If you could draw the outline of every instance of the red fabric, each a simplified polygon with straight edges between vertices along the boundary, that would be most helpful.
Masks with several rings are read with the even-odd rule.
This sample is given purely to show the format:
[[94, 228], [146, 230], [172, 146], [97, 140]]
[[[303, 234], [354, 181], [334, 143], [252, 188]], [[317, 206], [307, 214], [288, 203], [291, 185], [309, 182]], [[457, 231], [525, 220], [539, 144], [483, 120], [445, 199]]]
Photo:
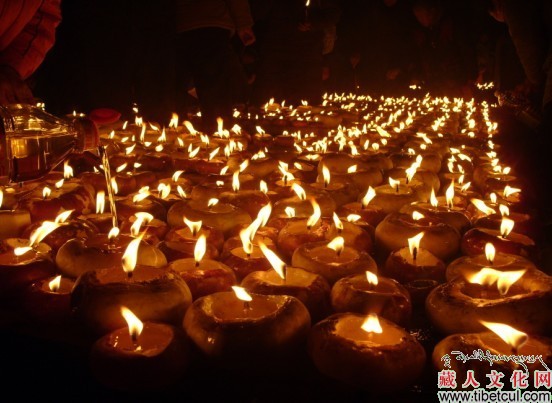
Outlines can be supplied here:
[[15, 69], [24, 80], [31, 75], [42, 62], [46, 54], [55, 42], [55, 30], [61, 19], [60, 0], [0, 0], [0, 64], [8, 65]]

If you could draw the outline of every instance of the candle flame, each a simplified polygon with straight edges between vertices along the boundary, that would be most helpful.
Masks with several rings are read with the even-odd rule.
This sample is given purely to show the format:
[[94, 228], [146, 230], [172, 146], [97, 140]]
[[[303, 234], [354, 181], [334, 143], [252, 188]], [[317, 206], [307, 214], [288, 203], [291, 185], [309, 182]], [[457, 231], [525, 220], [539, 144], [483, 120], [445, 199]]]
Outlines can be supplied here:
[[487, 206], [485, 202], [479, 199], [474, 198], [469, 201], [480, 211], [484, 214], [487, 215], [496, 214], [495, 210], [488, 206]]
[[183, 199], [187, 198], [187, 195], [183, 188], [179, 185], [177, 187], [177, 191], [180, 197]]
[[514, 194], [521, 192], [521, 189], [517, 188], [510, 187], [509, 185], [506, 185], [503, 191], [503, 196], [506, 198]]
[[148, 223], [152, 221], [154, 217], [150, 214], [146, 212], [139, 212], [135, 214], [136, 219], [132, 225], [130, 229], [130, 231], [131, 235], [135, 237], [139, 236], [140, 231], [141, 227], [144, 223]]
[[360, 220], [361, 218], [361, 216], [357, 214], [349, 214], [346, 218], [347, 221], [351, 223], [354, 223]]
[[197, 135], [197, 132], [193, 126], [192, 123], [186, 120], [183, 124], [186, 128], [190, 134], [195, 135]]
[[471, 182], [468, 182], [462, 186], [461, 189], [462, 192], [467, 192], [471, 185]]
[[144, 327], [143, 323], [139, 319], [131, 310], [123, 306], [121, 308], [121, 313], [127, 323], [128, 328], [129, 330], [129, 334], [132, 340], [136, 341], [142, 332]]
[[496, 283], [497, 288], [501, 295], [505, 295], [511, 286], [523, 276], [526, 270], [508, 271], [504, 272], [486, 267], [475, 273], [468, 276], [467, 277], [468, 282], [475, 284], [486, 285], [490, 286]]
[[64, 177], [65, 179], [69, 179], [73, 177], [74, 176], [74, 172], [72, 167], [69, 164], [69, 160], [65, 160], [64, 165]]
[[54, 185], [56, 189], [58, 189], [62, 188], [65, 180], [63, 179], [61, 179], [54, 184]]
[[68, 210], [58, 214], [59, 215], [55, 218], [54, 222], [59, 224], [64, 223], [65, 223], [74, 211], [75, 210]]
[[508, 207], [508, 206], [502, 204], [500, 205], [499, 206], [499, 210], [502, 216], [508, 216], [510, 215], [510, 211]]
[[173, 112], [169, 124], [169, 128], [177, 128], [179, 123], [179, 118], [178, 114], [177, 114]]
[[369, 187], [364, 197], [362, 198], [361, 203], [362, 207], [364, 208], [373, 200], [376, 195], [375, 189], [370, 186]]
[[259, 220], [259, 227], [262, 227], [266, 225], [269, 219], [272, 212], [272, 206], [269, 202], [268, 204], [262, 207], [259, 211], [257, 217], [255, 221]]
[[489, 198], [491, 202], [491, 203], [496, 204], [497, 202], [497, 197], [496, 193], [492, 192], [489, 196]]
[[138, 252], [139, 247], [142, 240], [142, 234], [130, 242], [125, 251], [122, 258], [122, 263], [123, 269], [129, 276], [133, 272], [137, 264]]
[[344, 244], [345, 242], [343, 237], [339, 236], [337, 237], [336, 237], [331, 241], [327, 244], [327, 247], [336, 251], [337, 255], [339, 256], [342, 252], [344, 248]]
[[240, 182], [239, 177], [240, 171], [238, 170], [239, 171], [235, 171], [233, 175], [232, 186], [232, 190], [233, 188], [234, 192], [238, 192], [240, 188]]
[[210, 208], [214, 206], [219, 203], [219, 199], [215, 198], [210, 198], [212, 199], [209, 199], [207, 203], [207, 207]]
[[117, 194], [119, 190], [118, 187], [118, 185], [115, 178], [111, 178], [111, 186], [114, 194]]
[[48, 221], [44, 221], [30, 236], [29, 240], [30, 242], [30, 246], [33, 247], [37, 246], [42, 240], [52, 232], [61, 226], [61, 224], [56, 222]]
[[306, 194], [305, 190], [301, 186], [296, 183], [293, 183], [291, 189], [296, 193], [297, 197], [301, 200], [306, 200]]
[[232, 288], [237, 298], [242, 301], [246, 301], [247, 302], [252, 301], [252, 298], [250, 294], [242, 287], [236, 286], [232, 286]]
[[369, 314], [365, 321], [363, 323], [361, 327], [361, 329], [369, 333], [378, 333], [378, 334], [383, 332], [383, 330], [381, 326], [377, 315], [375, 314]]
[[120, 231], [118, 227], [112, 227], [108, 234], [108, 239], [111, 240], [115, 238], [119, 235]]
[[202, 233], [198, 238], [196, 242], [196, 244], [194, 248], [194, 258], [197, 266], [198, 265], [199, 265], [205, 254], [207, 249], [206, 236]]
[[357, 172], [357, 168], [358, 168], [356, 164], [355, 165], [349, 166], [347, 169], [347, 173], [352, 174], [350, 173], [355, 173]]
[[489, 242], [485, 244], [485, 255], [488, 262], [492, 265], [494, 261], [496, 252], [496, 250], [493, 244]]
[[528, 335], [510, 326], [505, 324], [480, 320], [480, 323], [489, 329], [498, 336], [506, 343], [510, 346], [516, 351], [524, 345], [528, 340]]
[[500, 227], [500, 232], [502, 237], [505, 238], [511, 233], [513, 229], [515, 224], [514, 220], [508, 218], [504, 216], [503, 215]]
[[421, 232], [411, 238], [408, 238], [408, 243], [409, 249], [411, 256], [415, 259], [418, 252], [419, 252], [421, 239], [422, 239], [425, 234], [424, 232]]
[[453, 203], [455, 195], [455, 193], [454, 180], [453, 180], [447, 189], [445, 193], [445, 194], [447, 205], [450, 209], [451, 208], [453, 207]]
[[284, 210], [288, 218], [294, 218], [296, 214], [295, 210], [296, 209], [290, 206], [289, 206], [284, 209]]
[[334, 211], [333, 216], [333, 221], [335, 226], [339, 233], [340, 232], [342, 231], [344, 227], [342, 222], [336, 213]]
[[313, 214], [308, 218], [307, 223], [307, 228], [309, 229], [316, 225], [319, 220], [321, 217], [321, 210], [319, 205], [313, 197], [310, 201], [313, 208]]
[[51, 194], [51, 189], [49, 187], [45, 186], [42, 193], [43, 199], [47, 199]]
[[105, 209], [105, 193], [102, 189], [100, 192], [99, 190], [96, 196], [96, 214], [103, 214]]
[[254, 237], [257, 229], [255, 224], [254, 226], [253, 223], [246, 228], [240, 231], [239, 236], [241, 240], [243, 249], [247, 255], [250, 255], [253, 251], [253, 245], [252, 240]]
[[125, 170], [128, 164], [128, 163], [124, 162], [126, 163], [121, 164], [120, 166], [116, 168], [116, 172], [119, 173]]
[[194, 221], [188, 220], [185, 216], [183, 220], [185, 225], [189, 228], [191, 232], [194, 237], [198, 234], [202, 227], [202, 222], [201, 220], [197, 221]]
[[259, 184], [259, 188], [262, 193], [267, 194], [268, 192], [268, 187], [267, 183], [263, 180], [260, 180]]
[[3, 191], [4, 190], [0, 189], [0, 208], [2, 207], [3, 201]]
[[388, 182], [389, 180], [389, 186], [395, 190], [397, 190], [398, 191], [400, 183], [400, 181], [398, 180], [392, 179], [394, 178], [389, 177]]
[[435, 194], [435, 190], [432, 188], [430, 196], [430, 202], [431, 206], [435, 208], [438, 207], [438, 199], [437, 199]]
[[132, 198], [133, 203], [138, 203], [144, 200], [148, 197], [150, 196], [149, 190], [145, 191], [139, 191], [139, 193], [135, 194]]
[[424, 215], [417, 211], [413, 211], [412, 214], [412, 219], [416, 221], [417, 221], [425, 217]]
[[49, 288], [51, 292], [55, 292], [59, 291], [61, 282], [61, 275], [58, 275], [52, 280], [48, 283]]
[[330, 184], [331, 176], [330, 171], [325, 164], [322, 167], [322, 172], [324, 184], [325, 188], [326, 187]]
[[184, 172], [183, 170], [178, 170], [174, 172], [172, 176], [172, 181], [177, 183], [180, 177]]
[[369, 271], [364, 272], [366, 273], [367, 282], [371, 285], [375, 286], [378, 285], [379, 281], [377, 275]]
[[261, 241], [259, 241], [259, 246], [262, 252], [273, 268], [280, 277], [285, 280], [285, 275], [286, 265], [276, 254], [276, 253], [269, 248]]
[[16, 256], [21, 256], [32, 250], [33, 250], [33, 248], [29, 246], [25, 246], [27, 247], [16, 247], [14, 250], [15, 257]]

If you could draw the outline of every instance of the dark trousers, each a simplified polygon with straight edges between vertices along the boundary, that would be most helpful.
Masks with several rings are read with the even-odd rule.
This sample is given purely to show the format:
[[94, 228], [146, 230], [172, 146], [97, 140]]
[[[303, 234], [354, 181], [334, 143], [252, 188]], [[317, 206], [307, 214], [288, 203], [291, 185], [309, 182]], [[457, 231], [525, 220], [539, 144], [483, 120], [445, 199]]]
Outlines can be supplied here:
[[203, 28], [180, 33], [178, 39], [178, 70], [177, 75], [183, 75], [186, 70], [191, 76], [198, 95], [203, 124], [203, 130], [210, 135], [216, 130], [216, 117], [222, 117], [226, 122], [230, 121], [234, 104], [244, 101], [247, 88], [247, 81], [243, 68], [237, 55], [231, 44], [230, 37], [230, 31], [220, 28]]

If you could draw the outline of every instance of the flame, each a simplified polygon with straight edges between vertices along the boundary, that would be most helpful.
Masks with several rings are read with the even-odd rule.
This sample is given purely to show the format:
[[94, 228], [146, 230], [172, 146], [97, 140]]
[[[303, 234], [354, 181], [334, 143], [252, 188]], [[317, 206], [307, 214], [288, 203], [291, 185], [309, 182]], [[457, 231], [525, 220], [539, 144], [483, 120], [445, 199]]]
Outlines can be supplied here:
[[96, 214], [103, 214], [105, 209], [105, 193], [102, 189], [100, 192], [99, 190], [96, 196]]
[[366, 276], [367, 280], [370, 285], [377, 286], [379, 282], [377, 275], [369, 271], [366, 271]]
[[494, 192], [489, 195], [489, 200], [490, 198], [491, 203], [496, 204], [497, 202], [497, 197], [496, 192], [495, 194]]
[[2, 207], [3, 201], [3, 191], [4, 190], [0, 189], [0, 208]]
[[114, 194], [117, 194], [119, 190], [118, 187], [118, 185], [115, 178], [111, 178], [111, 186]]
[[322, 173], [324, 182], [324, 186], [327, 187], [330, 183], [331, 178], [330, 171], [327, 167], [328, 166], [323, 165], [322, 168]]
[[215, 198], [212, 198], [208, 200], [207, 205], [208, 208], [212, 208], [214, 206], [219, 203], [219, 199]]
[[461, 190], [463, 192], [467, 192], [471, 185], [471, 182], [469, 182], [465, 184], [461, 187], [460, 191]]
[[301, 200], [306, 200], [306, 194], [305, 190], [301, 186], [296, 183], [293, 183], [291, 187], [294, 192], [296, 193], [297, 197]]
[[407, 183], [410, 183], [414, 177], [417, 171], [418, 167], [416, 163], [415, 162], [412, 166], [406, 169], [405, 172], [407, 180]]
[[262, 227], [266, 225], [269, 219], [272, 212], [272, 205], [269, 203], [261, 208], [258, 213], [256, 220], [259, 220], [260, 225], [258, 226]]
[[189, 157], [193, 159], [194, 158], [196, 157], [200, 150], [200, 149], [199, 145], [197, 148], [190, 151], [189, 153]]
[[412, 214], [412, 219], [416, 221], [417, 221], [425, 217], [423, 214], [417, 211], [413, 211]]
[[349, 214], [346, 218], [347, 221], [351, 223], [353, 223], [359, 221], [361, 218], [361, 216], [357, 214]]
[[367, 318], [363, 323], [361, 327], [361, 329], [369, 333], [382, 333], [383, 331], [382, 327], [381, 326], [377, 315], [375, 314], [369, 314]]
[[342, 222], [336, 213], [334, 211], [333, 216], [333, 221], [335, 226], [339, 233], [341, 233], [342, 232], [344, 227]]
[[394, 189], [398, 192], [399, 190], [400, 181], [398, 180], [392, 179], [394, 178], [389, 177], [389, 179], [388, 179], [390, 187]]
[[207, 249], [206, 236], [202, 233], [198, 238], [196, 242], [196, 244], [194, 248], [194, 258], [197, 266], [199, 265], [205, 254]]
[[269, 248], [260, 240], [259, 245], [262, 252], [273, 268], [280, 277], [285, 280], [285, 276], [286, 264]]
[[131, 146], [125, 148], [125, 154], [127, 155], [131, 154], [134, 150], [136, 146], [136, 143]]
[[208, 160], [210, 161], [219, 153], [220, 149], [220, 147], [218, 147], [211, 152], [209, 154]]
[[260, 180], [259, 184], [259, 188], [262, 193], [267, 194], [268, 192], [268, 187], [267, 183], [263, 180]]
[[180, 197], [184, 199], [187, 198], [187, 195], [183, 188], [179, 185], [177, 187], [177, 191]]
[[453, 206], [453, 202], [455, 194], [455, 192], [454, 181], [451, 181], [451, 183], [449, 187], [447, 189], [445, 193], [445, 194], [447, 205], [450, 208], [454, 207]]
[[198, 221], [194, 221], [188, 220], [185, 216], [183, 220], [185, 224], [189, 229], [194, 237], [198, 234], [202, 227], [202, 221], [200, 220]]
[[248, 256], [253, 252], [253, 246], [252, 239], [254, 238], [257, 228], [254, 227], [257, 225], [252, 225], [255, 223], [253, 223], [246, 228], [240, 231], [239, 236], [241, 240], [243, 249]]
[[496, 252], [496, 250], [493, 244], [491, 243], [486, 243], [485, 248], [485, 255], [487, 260], [491, 265], [493, 264]]
[[313, 214], [308, 218], [307, 223], [307, 228], [309, 229], [316, 225], [321, 216], [321, 210], [319, 205], [313, 197], [310, 201], [313, 208]]
[[233, 175], [232, 186], [232, 190], [233, 188], [234, 192], [238, 192], [240, 188], [240, 184], [239, 175], [240, 171], [238, 170], [239, 171], [235, 171]]
[[72, 167], [69, 164], [69, 160], [65, 160], [64, 165], [64, 177], [65, 179], [69, 179], [73, 177], [74, 176], [74, 172]]
[[59, 223], [48, 221], [44, 221], [41, 226], [36, 229], [30, 236], [29, 240], [30, 242], [30, 246], [33, 247], [37, 246], [42, 240], [52, 232], [62, 225]]
[[121, 308], [121, 313], [127, 323], [128, 328], [129, 330], [129, 334], [132, 340], [136, 341], [142, 332], [144, 327], [143, 323], [139, 319], [131, 310], [123, 306]]
[[171, 185], [160, 183], [157, 189], [159, 193], [159, 197], [163, 200], [167, 199], [171, 192]]
[[365, 208], [372, 200], [376, 195], [376, 193], [374, 189], [370, 186], [367, 191], [364, 197], [362, 198], [361, 203], [362, 207]]
[[430, 203], [434, 208], [438, 207], [438, 199], [436, 197], [434, 189], [432, 188], [431, 194], [430, 197]]
[[68, 210], [61, 213], [55, 218], [54, 222], [59, 224], [64, 223], [65, 223], [74, 211], [75, 210]]
[[480, 323], [489, 329], [502, 339], [506, 343], [510, 346], [516, 351], [524, 345], [528, 340], [528, 335], [510, 326], [505, 324], [480, 320]]
[[242, 301], [246, 301], [247, 302], [252, 301], [252, 297], [251, 296], [244, 288], [237, 286], [232, 286], [232, 288], [237, 298]]
[[506, 185], [503, 191], [503, 196], [506, 198], [514, 194], [521, 192], [521, 189], [517, 188], [510, 187], [509, 185]]
[[508, 216], [510, 215], [510, 211], [508, 207], [508, 206], [502, 204], [500, 205], [499, 206], [499, 210], [502, 216]]
[[418, 253], [420, 246], [420, 242], [423, 237], [425, 233], [424, 232], [420, 232], [420, 233], [413, 237], [408, 239], [409, 250], [412, 257], [414, 258], [415, 260]]
[[65, 179], [61, 179], [55, 183], [55, 188], [58, 189], [62, 188], [64, 183]]
[[175, 171], [172, 176], [172, 181], [177, 183], [180, 177], [184, 172], [183, 170], [177, 170], [179, 171]]
[[347, 169], [347, 173], [351, 174], [352, 173], [356, 173], [357, 171], [357, 165], [355, 164], [356, 165], [349, 166]]
[[264, 129], [261, 127], [257, 125], [256, 128], [258, 134], [262, 134], [261, 135], [266, 133]]
[[29, 246], [25, 247], [17, 247], [13, 250], [15, 256], [19, 257], [31, 251], [33, 248]]
[[485, 202], [479, 199], [474, 198], [469, 201], [480, 211], [484, 214], [487, 215], [496, 214], [496, 211], [490, 207], [485, 204]]
[[135, 194], [132, 198], [133, 203], [138, 203], [144, 200], [148, 197], [150, 196], [149, 190], [144, 191], [140, 190], [139, 193]]
[[177, 128], [179, 123], [179, 118], [178, 114], [177, 114], [173, 112], [169, 124], [169, 128]]
[[47, 199], [51, 194], [51, 189], [49, 187], [45, 186], [42, 193], [43, 199]]
[[504, 216], [503, 215], [500, 227], [500, 232], [502, 237], [505, 238], [511, 233], [513, 229], [515, 224], [514, 220], [508, 218]]
[[223, 123], [224, 123], [222, 118], [221, 117], [217, 117], [217, 133], [219, 133], [219, 134], [223, 132]]
[[120, 231], [118, 227], [112, 227], [108, 234], [108, 239], [111, 240], [115, 238], [119, 235]]
[[327, 244], [327, 247], [336, 251], [337, 255], [339, 256], [342, 252], [344, 248], [344, 244], [345, 242], [343, 237], [339, 236], [337, 237], [336, 237], [331, 241]]
[[499, 291], [501, 295], [505, 295], [511, 286], [523, 276], [526, 270], [508, 271], [504, 272], [486, 267], [476, 273], [472, 274], [467, 277], [468, 282], [475, 284], [486, 285], [492, 285], [496, 283]]
[[142, 234], [130, 242], [125, 251], [122, 258], [122, 262], [123, 270], [130, 276], [134, 270], [136, 266], [137, 262], [138, 249], [142, 240]]
[[150, 214], [146, 212], [139, 212], [135, 214], [136, 219], [130, 229], [130, 232], [132, 236], [136, 237], [139, 235], [141, 227], [144, 223], [148, 223], [152, 221], [154, 217]]
[[288, 218], [294, 218], [296, 214], [295, 210], [296, 209], [290, 206], [289, 206], [284, 209], [284, 210]]
[[61, 275], [58, 275], [52, 280], [48, 283], [49, 288], [51, 292], [55, 292], [59, 291], [61, 282]]
[[128, 163], [124, 162], [126, 163], [121, 164], [120, 166], [116, 168], [116, 172], [119, 173], [125, 170], [128, 164]]
[[186, 120], [183, 124], [186, 128], [190, 134], [195, 135], [197, 135], [197, 132], [193, 126], [192, 123]]

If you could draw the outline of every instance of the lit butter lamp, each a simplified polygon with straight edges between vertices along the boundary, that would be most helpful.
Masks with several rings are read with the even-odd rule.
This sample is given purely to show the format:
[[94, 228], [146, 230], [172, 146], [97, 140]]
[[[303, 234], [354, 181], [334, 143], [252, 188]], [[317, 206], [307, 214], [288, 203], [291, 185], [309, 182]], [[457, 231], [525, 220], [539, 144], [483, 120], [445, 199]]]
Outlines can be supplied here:
[[180, 225], [176, 227], [171, 228], [165, 236], [165, 240], [169, 242], [190, 242], [195, 244], [201, 235], [205, 236], [208, 245], [212, 245], [219, 251], [221, 251], [224, 243], [224, 237], [223, 233], [215, 228], [204, 225], [202, 221], [193, 221], [184, 216], [183, 221], [184, 226]]
[[371, 204], [382, 209], [387, 214], [399, 211], [404, 205], [408, 205], [419, 200], [418, 195], [412, 187], [406, 184], [401, 183], [401, 181], [390, 177], [388, 185], [381, 185], [375, 188], [376, 195], [372, 201]]
[[307, 308], [295, 297], [284, 295], [273, 295], [249, 294], [244, 288], [233, 286], [234, 292], [222, 292], [209, 295], [196, 300], [187, 311], [183, 323], [184, 328], [189, 337], [204, 355], [223, 366], [235, 368], [269, 368], [278, 363], [284, 364], [298, 352], [306, 339], [310, 326], [310, 318]]
[[204, 224], [220, 231], [224, 234], [228, 234], [237, 226], [245, 224], [249, 225], [252, 220], [248, 213], [237, 207], [227, 203], [221, 203], [216, 197], [208, 200], [193, 200], [178, 202], [173, 205], [169, 210], [167, 216], [167, 223], [172, 227], [181, 227], [184, 217], [192, 221], [200, 221]]
[[[56, 265], [61, 273], [65, 276], [76, 278], [86, 272], [99, 269], [119, 267], [122, 258], [125, 250], [134, 238], [128, 235], [120, 235], [119, 227], [113, 227], [108, 234], [97, 234], [88, 238], [82, 239], [77, 238], [69, 240], [59, 249], [55, 259]], [[167, 262], [165, 255], [157, 248], [146, 243], [142, 243], [138, 251], [138, 264], [147, 266], [160, 267], [166, 266]]]
[[80, 220], [84, 220], [93, 224], [102, 233], [107, 233], [113, 227], [112, 215], [110, 212], [106, 212], [105, 194], [105, 190], [101, 190], [96, 193], [95, 211], [94, 209], [95, 213], [88, 212], [78, 217]]
[[0, 191], [0, 221], [2, 224], [0, 227], [0, 240], [3, 240], [7, 238], [16, 238], [20, 237], [24, 229], [30, 225], [31, 221], [30, 213], [26, 210], [17, 210], [7, 209], [3, 206], [4, 192], [1, 188]]
[[318, 202], [314, 199], [310, 199], [312, 214], [307, 219], [289, 220], [281, 230], [278, 235], [277, 244], [279, 250], [286, 258], [291, 258], [297, 248], [306, 243], [321, 241], [325, 239], [329, 226], [325, 220], [321, 220], [322, 213]]
[[376, 197], [376, 191], [370, 186], [364, 195], [363, 194], [359, 201], [348, 203], [338, 208], [336, 212], [341, 216], [347, 216], [351, 214], [359, 215], [361, 219], [374, 227], [378, 225], [383, 220], [387, 214], [382, 207], [372, 204], [371, 201]]
[[194, 258], [179, 259], [174, 261], [169, 264], [168, 269], [172, 270], [180, 274], [190, 289], [193, 300], [220, 291], [230, 291], [232, 285], [236, 285], [236, 277], [233, 270], [226, 265], [215, 260], [204, 258], [207, 248], [206, 237], [203, 233], [199, 237], [195, 245], [194, 254]]
[[150, 197], [151, 193], [148, 186], [140, 188], [138, 192], [125, 197], [116, 198], [116, 204], [117, 214], [120, 220], [127, 220], [132, 216], [139, 212], [145, 212], [160, 220], [165, 221], [167, 216], [167, 211], [163, 205]]
[[426, 355], [424, 349], [415, 338], [402, 328], [395, 324], [374, 314], [364, 315], [353, 313], [338, 313], [320, 322], [313, 327], [309, 336], [308, 345], [308, 352], [318, 370], [328, 376], [350, 385], [377, 393], [387, 393], [410, 386], [420, 376], [425, 365]]
[[240, 171], [238, 170], [233, 174], [232, 191], [222, 192], [219, 197], [221, 203], [227, 203], [235, 206], [247, 212], [252, 217], [256, 217], [262, 208], [270, 203], [270, 200], [267, 195], [260, 190], [240, 189], [240, 182], [239, 175]]
[[479, 332], [485, 330], [478, 320], [494, 320], [510, 324], [518, 329], [533, 334], [550, 334], [552, 327], [549, 309], [552, 302], [552, 278], [537, 270], [526, 271], [522, 270], [501, 271], [490, 267], [486, 267], [476, 272], [466, 275], [466, 279], [459, 278], [435, 287], [426, 299], [426, 312], [428, 317], [437, 330], [444, 334]]
[[462, 252], [467, 255], [472, 256], [479, 255], [484, 252], [485, 245], [489, 242], [493, 244], [497, 251], [510, 254], [516, 255], [535, 260], [537, 252], [535, 242], [527, 236], [519, 233], [513, 232], [515, 222], [507, 217], [502, 217], [500, 230], [496, 230], [483, 228], [474, 228], [465, 233], [462, 239], [461, 246]]
[[[74, 210], [60, 212], [54, 220], [55, 223], [60, 224], [56, 229], [48, 234], [42, 241], [50, 246], [55, 255], [61, 246], [71, 239], [78, 238], [85, 239], [99, 233], [99, 229], [93, 224], [87, 221], [79, 219], [71, 218], [74, 214]], [[25, 229], [22, 237], [27, 238], [42, 225], [42, 222], [35, 222]]]
[[424, 236], [421, 243], [421, 248], [426, 249], [438, 258], [444, 261], [448, 261], [457, 256], [460, 248], [460, 243], [461, 237], [457, 230], [449, 225], [435, 219], [430, 218], [417, 211], [413, 211], [412, 214], [394, 213], [389, 215], [377, 226], [375, 231], [376, 249], [379, 253], [382, 259], [386, 259], [389, 253], [408, 246], [408, 239], [413, 237], [424, 231]]
[[225, 255], [232, 250], [243, 245], [243, 239], [245, 235], [248, 238], [250, 242], [257, 246], [261, 240], [264, 243], [275, 250], [275, 243], [277, 239], [279, 231], [275, 228], [266, 226], [270, 218], [272, 210], [271, 204], [268, 204], [262, 208], [261, 208], [257, 216], [249, 226], [241, 227], [236, 227], [236, 233], [227, 238], [223, 246], [223, 255]]
[[38, 280], [32, 283], [26, 291], [24, 298], [22, 300], [23, 307], [27, 316], [38, 322], [52, 324], [67, 323], [71, 317], [71, 310], [70, 297], [74, 282], [73, 280], [57, 275]]
[[451, 182], [450, 186], [447, 188], [446, 193], [445, 200], [441, 197], [436, 197], [434, 189], [431, 190], [430, 199], [429, 203], [421, 202], [406, 206], [401, 209], [402, 213], [410, 214], [414, 211], [418, 211], [429, 218], [434, 218], [438, 221], [445, 223], [455, 228], [458, 232], [462, 234], [471, 228], [471, 222], [466, 213], [465, 208], [454, 204], [455, 195], [454, 190], [454, 182]]
[[312, 320], [315, 321], [322, 319], [328, 314], [330, 306], [329, 301], [330, 286], [326, 280], [321, 276], [296, 267], [290, 267], [278, 257], [276, 253], [260, 241], [259, 245], [260, 249], [272, 266], [273, 270], [259, 271], [255, 271], [246, 276], [240, 285], [254, 293], [268, 295], [289, 295], [295, 297], [301, 301], [309, 311]]
[[189, 345], [181, 329], [163, 323], [143, 322], [128, 308], [120, 306], [117, 313], [127, 322], [127, 327], [120, 328], [107, 334], [95, 342], [92, 347], [90, 359], [92, 372], [99, 381], [110, 388], [129, 391], [140, 391], [158, 389], [172, 385], [182, 378], [190, 361]]
[[532, 262], [518, 255], [514, 255], [496, 251], [496, 249], [492, 243], [489, 242], [485, 244], [484, 253], [473, 256], [463, 256], [455, 260], [448, 265], [446, 271], [446, 280], [450, 281], [459, 277], [465, 277], [466, 274], [474, 273], [486, 267], [493, 268], [502, 271], [512, 271], [523, 270], [530, 271], [538, 269]]
[[388, 277], [395, 279], [406, 287], [411, 294], [413, 302], [417, 303], [425, 301], [427, 294], [438, 284], [444, 282], [445, 278], [445, 265], [443, 261], [438, 258], [426, 249], [420, 247], [420, 244], [425, 234], [423, 231], [411, 238], [408, 238], [408, 247], [402, 248], [396, 251], [392, 252], [386, 260], [383, 273]]
[[286, 209], [290, 207], [294, 209], [297, 217], [305, 217], [312, 213], [312, 200], [314, 199], [318, 205], [323, 216], [330, 216], [336, 209], [336, 203], [328, 194], [323, 191], [316, 189], [308, 189], [310, 190], [308, 195], [303, 187], [297, 183], [292, 183], [291, 188], [295, 193], [294, 197], [284, 198], [278, 201], [274, 204], [274, 216], [284, 215]]
[[350, 184], [341, 182], [334, 180], [332, 182], [332, 176], [328, 167], [322, 163], [320, 166], [321, 175], [318, 176], [317, 181], [308, 186], [313, 189], [326, 192], [335, 202], [336, 206], [341, 206], [345, 204], [353, 202], [357, 199], [358, 195], [357, 187]]
[[528, 214], [518, 211], [514, 211], [504, 204], [500, 204], [496, 213], [494, 209], [489, 208], [489, 214], [480, 214], [478, 218], [474, 220], [473, 226], [477, 228], [485, 228], [499, 230], [502, 224], [503, 217], [506, 217], [514, 221], [516, 230], [518, 232], [529, 236], [538, 233], [538, 226], [534, 219]]
[[[330, 240], [338, 236], [342, 236], [344, 239], [346, 244], [351, 246], [357, 249], [371, 253], [373, 249], [373, 245], [372, 234], [361, 226], [356, 224], [354, 219], [350, 217], [343, 221], [335, 212], [332, 218], [333, 222], [326, 235], [326, 239]], [[368, 229], [373, 231], [373, 227]], [[353, 222], [349, 221], [350, 218]]]
[[144, 245], [140, 237], [130, 242], [120, 262], [115, 266], [105, 269], [100, 269], [86, 272], [80, 276], [76, 283], [71, 296], [71, 302], [75, 312], [82, 321], [89, 329], [98, 334], [104, 334], [115, 329], [120, 328], [123, 324], [119, 311], [120, 304], [130, 307], [142, 318], [153, 321], [179, 324], [192, 299], [190, 291], [185, 282], [179, 274], [165, 268], [141, 265], [137, 265], [138, 250]]
[[[432, 356], [433, 365], [439, 370], [450, 369], [456, 371], [457, 379], [466, 380], [468, 375], [468, 371], [473, 371], [474, 378], [482, 385], [488, 384], [488, 375], [493, 370], [498, 371], [504, 374], [504, 379], [510, 379], [515, 370], [520, 370], [528, 375], [528, 383], [532, 386], [535, 370], [543, 371], [552, 364], [552, 340], [544, 337], [525, 333], [507, 324], [503, 323], [484, 321], [480, 321], [485, 330], [480, 333], [464, 333], [451, 335], [443, 339], [435, 346]], [[488, 350], [491, 355], [510, 357], [514, 355], [524, 357], [535, 356], [541, 356], [541, 360], [537, 359], [533, 362], [524, 361], [527, 369], [511, 360], [496, 360], [491, 364], [484, 358]], [[462, 360], [462, 354], [451, 355], [452, 351], [462, 353], [465, 357], [473, 355], [474, 351], [480, 351], [484, 354], [481, 360]], [[442, 358], [446, 355], [450, 357], [450, 368], [445, 368], [445, 362]]]
[[55, 273], [55, 265], [52, 260], [52, 252], [50, 247], [46, 244], [41, 242], [50, 232], [58, 228], [59, 224], [49, 221], [45, 221], [36, 231], [31, 234], [30, 239], [14, 238], [10, 238], [0, 241], [0, 299], [9, 298], [20, 295], [25, 288], [34, 281], [51, 276]]
[[121, 222], [121, 233], [137, 237], [141, 232], [143, 235], [143, 239], [150, 244], [157, 245], [165, 236], [168, 231], [168, 226], [165, 221], [159, 220], [149, 213], [145, 212], [137, 212], [126, 220]]
[[402, 326], [406, 326], [409, 323], [412, 311], [412, 306], [409, 293], [403, 286], [396, 281], [389, 278], [379, 276], [367, 270], [365, 274], [359, 274], [345, 277], [337, 281], [332, 288], [331, 293], [331, 303], [335, 312], [352, 312], [362, 314], [369, 312], [378, 312], [380, 316]]
[[367, 252], [358, 250], [346, 245], [343, 237], [338, 236], [329, 242], [326, 241], [305, 243], [295, 250], [292, 257], [292, 266], [301, 268], [308, 271], [322, 276], [332, 285], [341, 278], [355, 274], [364, 273], [366, 270], [376, 272], [378, 267], [375, 262]]
[[339, 153], [325, 154], [320, 160], [318, 167], [318, 173], [322, 174], [323, 167], [327, 167], [338, 182], [354, 184], [357, 188], [365, 192], [368, 186], [378, 186], [383, 180], [382, 170], [378, 167], [374, 167], [358, 158], [356, 147], [355, 152], [350, 155], [343, 153]]

